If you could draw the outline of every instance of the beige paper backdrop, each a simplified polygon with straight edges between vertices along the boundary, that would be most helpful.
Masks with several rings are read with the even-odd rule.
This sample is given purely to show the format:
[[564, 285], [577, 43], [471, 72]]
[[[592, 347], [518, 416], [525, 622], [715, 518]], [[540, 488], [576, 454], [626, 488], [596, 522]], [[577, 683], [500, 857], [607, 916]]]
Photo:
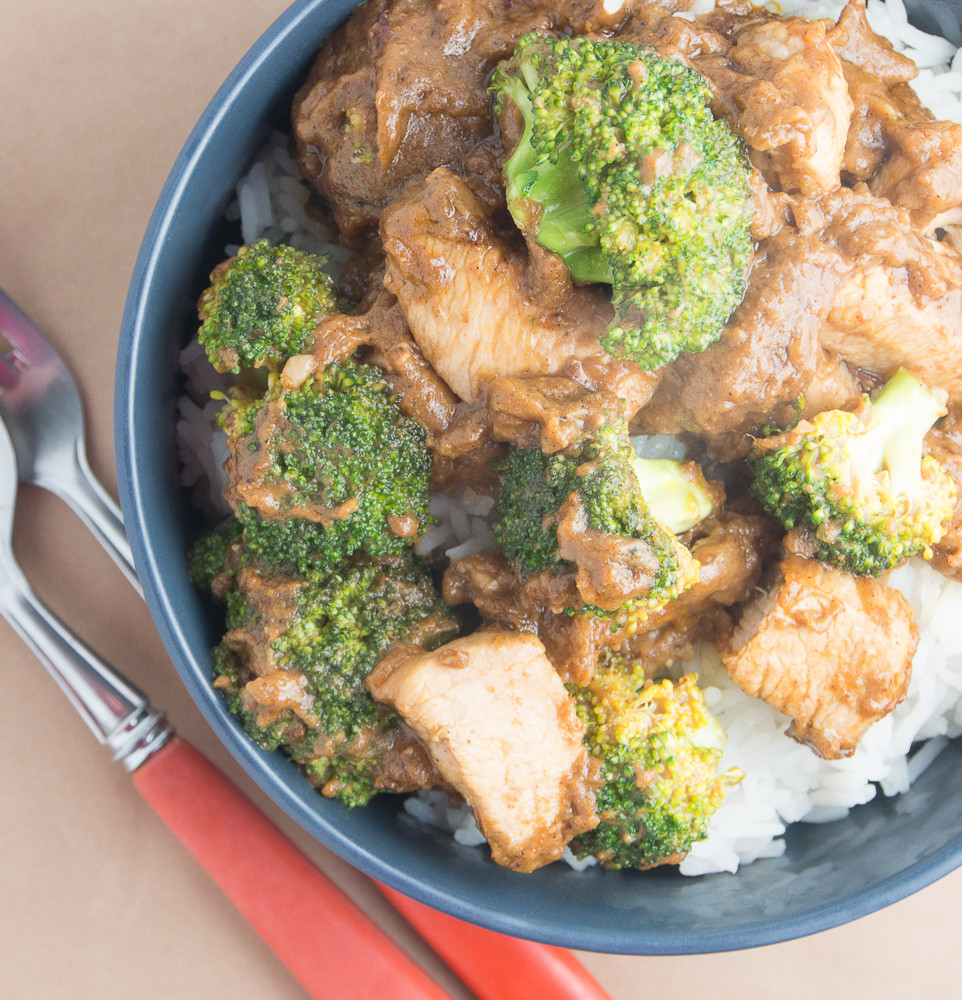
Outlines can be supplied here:
[[[113, 491], [112, 389], [115, 348], [126, 287], [142, 233], [170, 166], [209, 97], [250, 44], [286, 6], [279, 0], [0, 0], [0, 282], [47, 331], [78, 377], [86, 405], [92, 466]], [[12, 631], [0, 620], [0, 996], [14, 1000], [212, 999], [293, 1000], [304, 995], [137, 795]], [[957, 994], [958, 911], [962, 898], [962, 871], [874, 916], [802, 941], [747, 952], [691, 958], [637, 958], [585, 955], [584, 960], [616, 1000], [691, 997], [798, 1000], [815, 996], [899, 1000]], [[179, 683], [143, 605], [68, 510], [41, 490], [21, 488], [16, 548], [36, 588], [55, 610], [167, 709], [177, 728], [207, 753], [259, 802], [265, 802], [216, 742]], [[446, 975], [414, 937], [349, 869], [269, 807], [267, 811], [439, 976]], [[467, 996], [447, 977], [453, 996]]]

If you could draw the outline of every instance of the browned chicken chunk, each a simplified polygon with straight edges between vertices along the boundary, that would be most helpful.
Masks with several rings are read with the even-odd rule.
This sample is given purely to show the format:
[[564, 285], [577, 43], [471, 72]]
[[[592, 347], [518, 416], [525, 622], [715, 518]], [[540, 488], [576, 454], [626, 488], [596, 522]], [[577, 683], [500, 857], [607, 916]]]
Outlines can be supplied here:
[[906, 694], [918, 635], [911, 606], [899, 593], [874, 578], [858, 578], [792, 554], [781, 562], [775, 583], [747, 608], [727, 649], [721, 651], [729, 675], [747, 694], [759, 698], [793, 719], [788, 733], [826, 759], [850, 756], [868, 727], [891, 711]]
[[962, 400], [962, 370], [958, 364], [962, 351], [962, 254], [947, 244], [930, 239], [912, 227], [908, 213], [872, 195], [861, 185], [852, 190], [839, 189], [803, 209], [800, 204], [795, 211], [800, 226], [836, 248], [850, 271], [838, 290], [820, 337], [822, 346], [837, 353], [845, 362], [889, 379], [902, 365], [928, 384], [946, 388], [952, 401]]
[[774, 188], [813, 196], [838, 186], [853, 106], [840, 60], [827, 41], [825, 24], [795, 18], [754, 23], [737, 32], [734, 46], [726, 55], [697, 61], [697, 66], [715, 85], [717, 110], [725, 115], [750, 148], [753, 161]]
[[387, 256], [385, 287], [397, 297], [420, 351], [461, 399], [471, 402], [478, 400], [486, 383], [495, 377], [556, 374], [573, 359], [601, 355], [599, 340], [611, 316], [610, 306], [598, 289], [575, 289], [561, 310], [544, 309], [526, 291], [527, 256], [502, 244], [484, 208], [461, 179], [444, 169], [438, 169], [422, 182], [412, 186], [381, 215], [381, 234]]
[[889, 156], [870, 183], [871, 189], [896, 205], [909, 209], [914, 226], [932, 231], [948, 226], [962, 224], [962, 125], [954, 122], [941, 121], [905, 122], [892, 131], [889, 140]]
[[828, 41], [841, 60], [854, 110], [847, 138], [842, 170], [851, 181], [867, 181], [887, 156], [888, 137], [894, 124], [905, 120], [906, 113], [915, 118], [920, 107], [917, 97], [906, 84], [918, 75], [918, 68], [908, 57], [896, 52], [888, 41], [875, 34], [867, 20], [864, 0], [850, 0], [840, 17], [838, 23], [827, 31]]
[[873, 33], [866, 19], [864, 0], [850, 0], [837, 25], [829, 31], [829, 40], [841, 59], [855, 108], [843, 168], [853, 181], [868, 181], [873, 192], [910, 211], [913, 225], [934, 234], [935, 229], [962, 223], [962, 124], [935, 120], [907, 83], [918, 75], [918, 68], [907, 56], [894, 52], [890, 44]]
[[593, 675], [605, 633], [610, 633], [610, 627], [601, 617], [565, 614], [564, 608], [579, 602], [579, 597], [571, 571], [556, 574], [546, 571], [525, 579], [514, 574], [503, 554], [491, 552], [465, 556], [453, 561], [444, 574], [442, 591], [445, 601], [451, 605], [473, 603], [487, 626], [537, 635], [544, 645], [549, 659], [565, 683], [586, 683]]
[[536, 636], [485, 630], [451, 642], [432, 653], [382, 661], [367, 679], [372, 696], [393, 706], [426, 745], [439, 772], [468, 802], [498, 864], [526, 873], [557, 859], [571, 838], [598, 825], [589, 781], [591, 762], [582, 743], [583, 729], [573, 703]]
[[687, 431], [709, 438], [711, 452], [722, 460], [747, 453], [751, 436], [763, 424], [777, 421], [777, 407], [792, 406], [817, 380], [819, 399], [831, 399], [836, 405], [851, 398], [851, 387], [844, 378], [827, 377], [826, 368], [836, 374], [835, 358], [827, 358], [818, 339], [845, 273], [844, 263], [836, 252], [816, 238], [785, 230], [761, 243], [746, 297], [733, 315], [721, 339], [701, 353], [679, 357], [663, 377], [651, 403], [639, 412], [636, 423], [644, 432], [670, 434]]

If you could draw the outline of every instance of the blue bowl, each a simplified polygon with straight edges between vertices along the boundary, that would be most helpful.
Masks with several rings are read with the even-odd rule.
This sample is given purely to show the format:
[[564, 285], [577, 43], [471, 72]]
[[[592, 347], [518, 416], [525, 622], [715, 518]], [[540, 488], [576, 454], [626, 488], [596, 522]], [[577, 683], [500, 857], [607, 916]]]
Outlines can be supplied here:
[[[962, 741], [947, 748], [907, 795], [856, 808], [847, 819], [828, 825], [791, 827], [784, 857], [756, 862], [733, 876], [721, 874], [688, 879], [668, 870], [617, 873], [594, 869], [579, 874], [560, 863], [526, 876], [497, 867], [483, 849], [458, 847], [450, 837], [413, 822], [393, 796], [380, 796], [367, 808], [351, 811], [315, 792], [282, 755], [265, 753], [245, 737], [211, 686], [210, 648], [218, 640], [216, 615], [188, 581], [184, 553], [201, 528], [179, 483], [174, 437], [178, 350], [196, 330], [195, 302], [226, 241], [222, 218], [237, 181], [275, 124], [286, 119], [291, 99], [323, 39], [354, 8], [354, 0], [300, 0], [265, 33], [221, 87], [193, 131], [162, 192], [138, 257], [124, 313], [115, 389], [117, 460], [123, 509], [149, 606], [174, 664], [206, 719], [253, 780], [304, 829], [362, 871], [433, 907], [500, 932], [581, 949], [630, 954], [679, 954], [713, 952], [764, 945], [823, 930], [879, 909], [931, 883], [962, 863]], [[962, 41], [962, 0], [919, 0], [919, 25]]]

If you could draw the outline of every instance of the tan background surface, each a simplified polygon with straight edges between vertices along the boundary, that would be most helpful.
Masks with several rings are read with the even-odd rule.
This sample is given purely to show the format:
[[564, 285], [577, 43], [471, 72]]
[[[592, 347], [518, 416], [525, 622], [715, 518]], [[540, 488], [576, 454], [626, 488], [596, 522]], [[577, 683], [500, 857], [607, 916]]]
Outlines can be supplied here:
[[[111, 406], [115, 348], [127, 282], [143, 231], [169, 168], [204, 105], [246, 48], [286, 6], [283, 0], [0, 0], [0, 282], [50, 335], [79, 379], [87, 410], [91, 464], [114, 492]], [[0, 995], [7, 1000], [212, 998], [296, 1000], [303, 993], [131, 788], [14, 633], [0, 620]], [[962, 897], [962, 871], [876, 915], [805, 940], [748, 952], [691, 958], [634, 958], [586, 955], [585, 961], [616, 1000], [709, 996], [716, 998], [872, 997], [881, 1000], [957, 995], [958, 910]], [[170, 715], [177, 728], [216, 761], [260, 802], [264, 801], [222, 751], [180, 685], [142, 604], [65, 507], [36, 489], [21, 488], [16, 548], [39, 593], [109, 659], [127, 671]], [[364, 902], [436, 973], [431, 957], [346, 867], [277, 816], [305, 849]]]

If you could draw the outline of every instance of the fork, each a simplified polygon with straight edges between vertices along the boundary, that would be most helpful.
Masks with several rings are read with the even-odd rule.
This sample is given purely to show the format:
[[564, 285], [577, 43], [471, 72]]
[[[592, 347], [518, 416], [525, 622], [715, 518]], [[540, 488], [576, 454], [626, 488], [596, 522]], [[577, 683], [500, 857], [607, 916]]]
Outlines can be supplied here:
[[152, 709], [145, 696], [60, 621], [37, 597], [18, 565], [11, 546], [18, 477], [13, 443], [4, 422], [0, 419], [0, 612], [40, 659], [101, 743], [111, 748], [145, 798], [315, 1000], [338, 996], [374, 996], [389, 992], [403, 1000], [449, 1000], [448, 996], [358, 907], [348, 898], [204, 756], [175, 734], [163, 713]]
[[128, 770], [133, 770], [170, 738], [171, 731], [163, 714], [150, 709], [143, 694], [121, 677], [50, 612], [34, 593], [19, 567], [12, 550], [12, 533], [18, 477], [14, 448], [4, 422], [0, 419], [0, 612], [42, 661], [100, 741], [114, 750], [114, 759], [123, 761]]
[[66, 501], [97, 538], [137, 591], [143, 596], [119, 508], [92, 474], [86, 457], [82, 405], [76, 384], [60, 357], [18, 305], [0, 287], [0, 417], [6, 422], [13, 444], [20, 479], [46, 488]]

